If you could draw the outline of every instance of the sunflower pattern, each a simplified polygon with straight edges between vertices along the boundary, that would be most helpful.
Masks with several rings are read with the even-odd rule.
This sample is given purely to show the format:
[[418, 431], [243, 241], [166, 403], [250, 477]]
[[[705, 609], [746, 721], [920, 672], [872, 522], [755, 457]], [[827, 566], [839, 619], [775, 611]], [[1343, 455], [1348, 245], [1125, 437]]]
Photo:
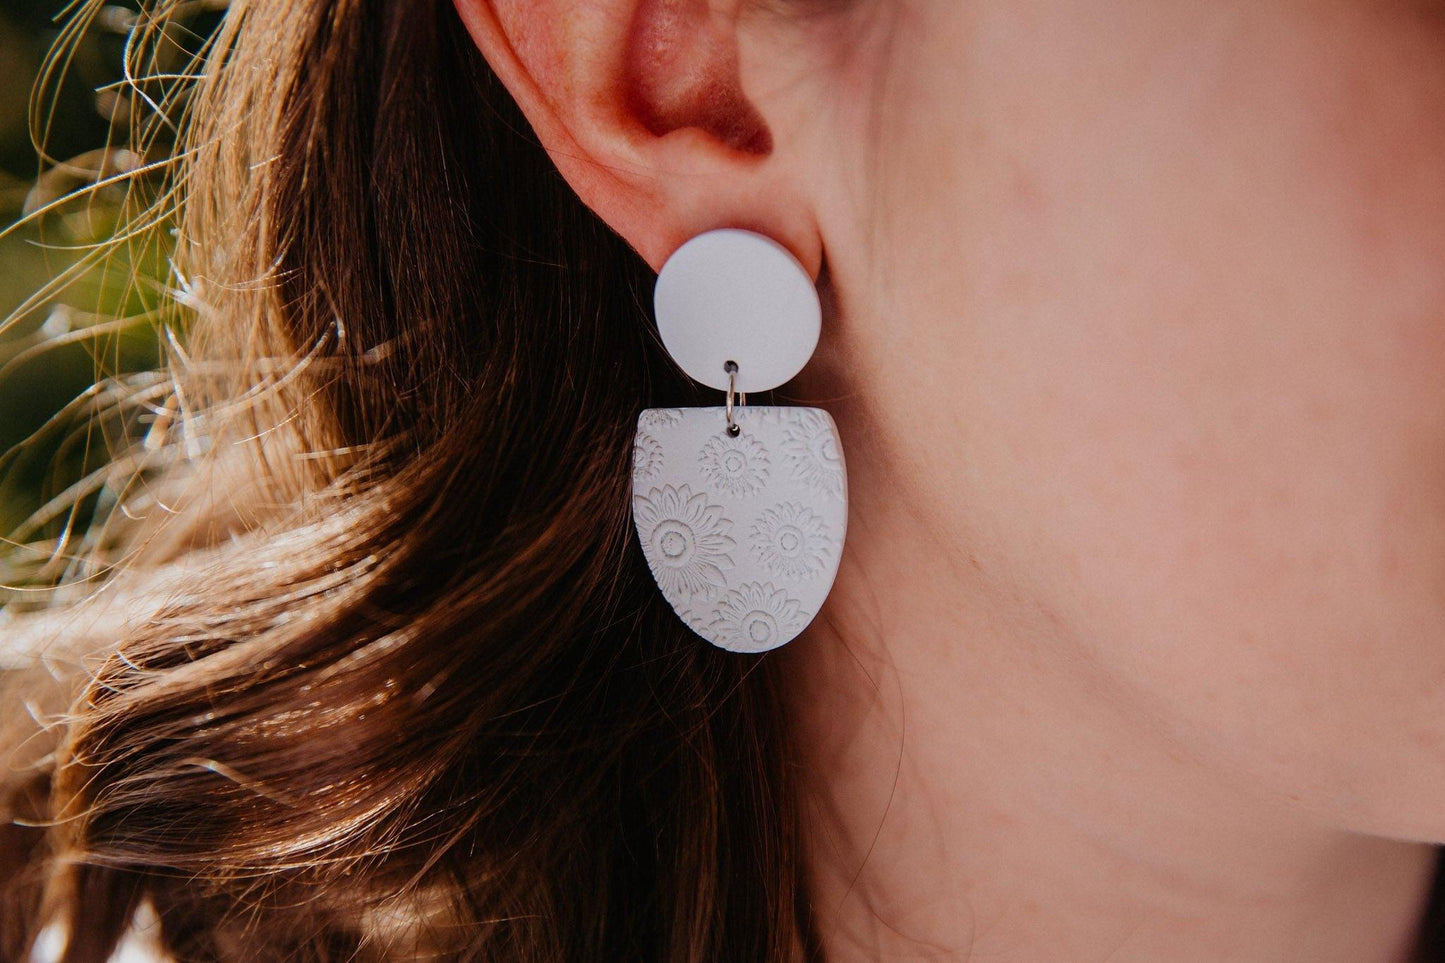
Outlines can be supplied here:
[[635, 437], [633, 449], [633, 474], [634, 484], [645, 481], [655, 476], [662, 466], [662, 449], [655, 437], [645, 431], [638, 431]]
[[638, 426], [640, 430], [651, 430], [670, 427], [679, 423], [683, 417], [682, 409], [672, 408], [665, 408], [661, 409], [646, 409], [639, 415]]
[[760, 652], [773, 648], [794, 637], [808, 620], [803, 613], [799, 602], [771, 583], [745, 583], [729, 592], [715, 609], [708, 627], [723, 647], [740, 652]]
[[817, 410], [800, 408], [800, 415], [784, 427], [783, 451], [793, 476], [818, 493], [842, 498], [844, 479], [843, 464], [836, 434], [830, 422], [826, 421]]
[[633, 459], [633, 514], [642, 552], [663, 594], [683, 623], [715, 645], [732, 651], [755, 653], [781, 645], [803, 631], [820, 608], [834, 581], [845, 536], [847, 505], [841, 453], [832, 419], [822, 410], [787, 406], [741, 406], [733, 411], [739, 434], [728, 434], [724, 408], [650, 409], [639, 417]]
[[700, 453], [700, 466], [712, 485], [735, 496], [751, 495], [761, 490], [768, 479], [769, 461], [767, 451], [752, 432], [734, 437], [722, 433], [709, 438]]
[[674, 609], [676, 616], [695, 632], [707, 638], [710, 631], [709, 622], [712, 617], [712, 610], [710, 606], [704, 605], [700, 614], [696, 612], [689, 606]]
[[799, 502], [785, 502], [762, 511], [753, 525], [750, 534], [750, 547], [754, 556], [772, 574], [794, 580], [802, 580], [815, 577], [823, 572], [832, 550], [831, 540], [827, 537], [827, 525], [822, 517]]
[[725, 570], [734, 566], [730, 553], [737, 543], [728, 535], [732, 522], [722, 516], [722, 506], [710, 504], [706, 491], [693, 492], [687, 484], [678, 488], [669, 485], [651, 489], [646, 496], [633, 496], [634, 516], [646, 559], [660, 587], [668, 597], [696, 597], [711, 598], [726, 589]]

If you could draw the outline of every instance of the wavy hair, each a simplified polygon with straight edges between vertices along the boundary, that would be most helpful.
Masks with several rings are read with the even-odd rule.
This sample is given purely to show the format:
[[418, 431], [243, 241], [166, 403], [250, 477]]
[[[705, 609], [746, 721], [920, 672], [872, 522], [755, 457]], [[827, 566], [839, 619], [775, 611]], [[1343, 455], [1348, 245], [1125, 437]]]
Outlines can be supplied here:
[[[111, 182], [160, 179], [135, 223], [175, 225], [165, 371], [98, 391], [134, 430], [110, 463], [114, 505], [96, 516], [85, 565], [5, 624], [6, 643], [46, 657], [6, 673], [3, 719], [12, 764], [0, 776], [0, 961], [23, 961], [46, 926], [64, 931], [66, 963], [102, 963], [142, 907], [155, 912], [164, 949], [180, 960], [772, 960], [815, 949], [801, 877], [798, 809], [773, 664], [701, 645], [669, 612], [632, 540], [628, 501], [632, 426], [639, 408], [699, 401], [662, 352], [649, 319], [651, 272], [569, 189], [444, 0], [237, 0], [194, 60], [154, 92], [133, 80], [135, 95], [178, 114], [176, 148], [160, 159], [141, 145]], [[191, 3], [157, 0], [138, 17], [128, 53], [157, 48]], [[101, 9], [91, 1], [72, 14], [78, 24]]]

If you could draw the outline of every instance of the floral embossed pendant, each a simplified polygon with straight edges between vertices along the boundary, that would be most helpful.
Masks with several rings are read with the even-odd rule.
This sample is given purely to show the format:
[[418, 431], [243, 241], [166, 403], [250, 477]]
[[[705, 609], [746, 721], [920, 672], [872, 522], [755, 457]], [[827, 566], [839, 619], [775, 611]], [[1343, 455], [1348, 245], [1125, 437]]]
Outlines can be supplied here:
[[795, 638], [814, 618], [833, 585], [846, 532], [847, 484], [840, 441], [833, 419], [822, 409], [784, 406], [744, 406], [645, 410], [639, 415], [633, 458], [633, 515], [643, 552], [660, 590], [681, 619], [706, 640], [729, 651], [755, 653], [775, 648]]
[[632, 500], [634, 521], [646, 560], [661, 591], [678, 616], [699, 635], [723, 649], [749, 653], [765, 652], [793, 640], [815, 618], [835, 579], [844, 540], [847, 511], [847, 485], [839, 435], [830, 414], [814, 407], [746, 406], [746, 393], [774, 390], [799, 373], [814, 352], [821, 329], [821, 304], [811, 275], [786, 247], [764, 235], [736, 227], [703, 231], [680, 246], [660, 269], [653, 297], [659, 334], [672, 360], [694, 380], [726, 393], [724, 407], [642, 410], [634, 441]]

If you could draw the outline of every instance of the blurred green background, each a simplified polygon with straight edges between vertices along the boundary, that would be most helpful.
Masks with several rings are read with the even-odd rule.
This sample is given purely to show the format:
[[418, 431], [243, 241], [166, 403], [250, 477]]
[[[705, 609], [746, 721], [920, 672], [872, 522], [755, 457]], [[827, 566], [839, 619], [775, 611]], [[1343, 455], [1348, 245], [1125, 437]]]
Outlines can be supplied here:
[[222, 6], [212, 1], [179, 5], [182, 15], [140, 53], [138, 43], [130, 48], [131, 75], [126, 75], [127, 39], [141, 11], [135, 3], [88, 5], [81, 30], [72, 15], [77, 7], [47, 0], [0, 0], [0, 440], [0, 442], [0, 538], [0, 606], [15, 595], [3, 587], [27, 581], [53, 581], [60, 568], [36, 564], [50, 554], [73, 552], [102, 492], [93, 492], [61, 511], [67, 494], [90, 488], [82, 480], [106, 462], [114, 446], [144, 428], [145, 416], [118, 419], [98, 416], [85, 394], [96, 386], [162, 365], [158, 323], [166, 303], [171, 232], [163, 220], [118, 245], [106, 242], [136, 217], [162, 180], [147, 174], [96, 188], [96, 182], [165, 158], [185, 97], [174, 82], [145, 78], [182, 70], [220, 18]]

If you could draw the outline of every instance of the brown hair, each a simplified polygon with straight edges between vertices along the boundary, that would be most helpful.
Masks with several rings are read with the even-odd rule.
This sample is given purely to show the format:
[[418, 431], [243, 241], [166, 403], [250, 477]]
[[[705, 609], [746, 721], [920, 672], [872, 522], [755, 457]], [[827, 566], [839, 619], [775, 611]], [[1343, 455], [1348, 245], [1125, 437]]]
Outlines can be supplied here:
[[[562, 959], [776, 960], [812, 944], [801, 887], [797, 811], [771, 661], [722, 653], [696, 639], [670, 614], [632, 540], [628, 501], [631, 429], [641, 407], [700, 402], [664, 357], [648, 320], [652, 272], [572, 194], [444, 0], [235, 2], [178, 95], [188, 99], [159, 207], [177, 214], [175, 349], [165, 386], [145, 402], [157, 420], [134, 446], [149, 467], [105, 520], [105, 564], [96, 564], [72, 607], [120, 616], [48, 624], [64, 709], [38, 734], [16, 730], [17, 760], [0, 789], [0, 961], [20, 961], [47, 921], [66, 927], [70, 963], [104, 961], [140, 905], [155, 908], [166, 948], [181, 960]], [[21, 701], [43, 704], [36, 672], [20, 673], [5, 698], [6, 723], [22, 723]], [[184, 4], [163, 0], [144, 13], [142, 28], [159, 33]]]

